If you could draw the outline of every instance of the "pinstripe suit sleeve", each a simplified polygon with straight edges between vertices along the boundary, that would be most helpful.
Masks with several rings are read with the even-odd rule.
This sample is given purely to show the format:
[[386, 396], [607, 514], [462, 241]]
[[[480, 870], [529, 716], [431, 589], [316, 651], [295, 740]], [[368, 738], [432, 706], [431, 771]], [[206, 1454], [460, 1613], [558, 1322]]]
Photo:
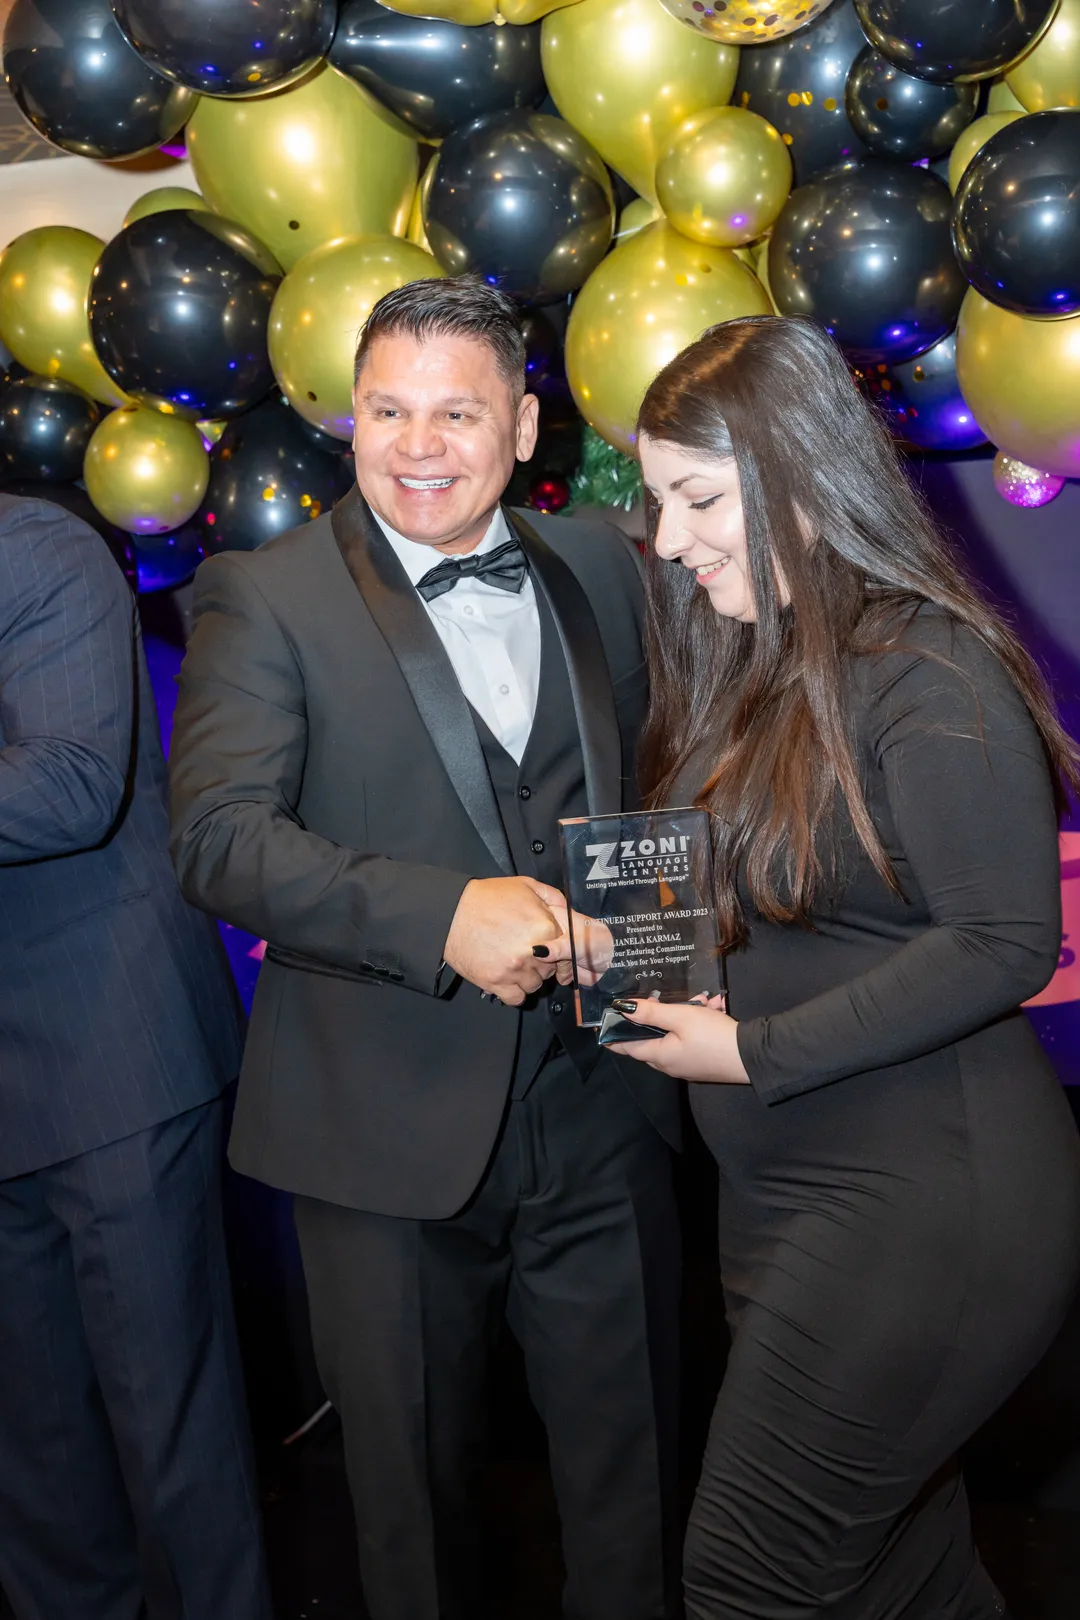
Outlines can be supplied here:
[[106, 838], [122, 809], [131, 756], [134, 696], [133, 603], [127, 586], [103, 542], [87, 525], [48, 503], [28, 500], [11, 504], [0, 527], [0, 862], [11, 864], [93, 848]]

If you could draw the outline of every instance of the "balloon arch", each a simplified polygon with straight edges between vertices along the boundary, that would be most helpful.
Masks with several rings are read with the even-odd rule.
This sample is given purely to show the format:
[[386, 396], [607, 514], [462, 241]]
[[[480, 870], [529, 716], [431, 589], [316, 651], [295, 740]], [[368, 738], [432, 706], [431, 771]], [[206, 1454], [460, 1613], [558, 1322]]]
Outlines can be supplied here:
[[162, 0], [13, 0], [2, 44], [5, 78], [26, 119], [63, 150], [109, 163], [183, 140], [200, 190], [162, 187], [140, 199], [110, 243], [59, 223], [23, 233], [0, 254], [0, 339], [14, 358], [0, 388], [0, 473], [8, 487], [60, 490], [159, 563], [157, 582], [180, 578], [208, 551], [254, 545], [321, 512], [347, 487], [353, 341], [376, 298], [411, 279], [472, 271], [505, 288], [525, 309], [530, 378], [543, 403], [546, 439], [526, 497], [549, 511], [567, 504], [588, 423], [580, 491], [610, 479], [614, 500], [633, 499], [633, 427], [650, 377], [709, 324], [752, 313], [801, 314], [822, 322], [842, 347], [861, 386], [908, 448], [926, 452], [996, 447], [998, 489], [1018, 505], [1040, 505], [1080, 472], [1080, 0], [657, 0]]

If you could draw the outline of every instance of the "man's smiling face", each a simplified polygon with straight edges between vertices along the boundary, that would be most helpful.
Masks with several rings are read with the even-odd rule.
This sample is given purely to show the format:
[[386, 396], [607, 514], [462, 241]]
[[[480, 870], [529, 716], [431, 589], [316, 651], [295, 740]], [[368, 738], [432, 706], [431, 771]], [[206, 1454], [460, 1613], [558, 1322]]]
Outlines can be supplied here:
[[538, 405], [534, 395], [519, 397], [499, 370], [493, 349], [481, 339], [457, 335], [435, 335], [423, 343], [406, 334], [377, 337], [368, 350], [354, 391], [356, 483], [373, 511], [403, 537], [450, 555], [470, 552], [483, 537], [518, 459], [529, 460], [536, 442]]

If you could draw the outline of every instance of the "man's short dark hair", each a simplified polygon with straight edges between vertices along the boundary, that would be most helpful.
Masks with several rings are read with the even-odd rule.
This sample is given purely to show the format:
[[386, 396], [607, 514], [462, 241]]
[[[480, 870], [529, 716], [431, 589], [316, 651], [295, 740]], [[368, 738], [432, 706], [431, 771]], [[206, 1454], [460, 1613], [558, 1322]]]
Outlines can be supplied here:
[[373, 307], [360, 335], [354, 361], [354, 383], [359, 377], [368, 351], [376, 338], [406, 334], [420, 343], [445, 335], [473, 337], [485, 343], [493, 353], [498, 370], [518, 400], [525, 391], [525, 347], [520, 313], [512, 298], [475, 275], [468, 275], [452, 278], [427, 278], [413, 281], [384, 295]]

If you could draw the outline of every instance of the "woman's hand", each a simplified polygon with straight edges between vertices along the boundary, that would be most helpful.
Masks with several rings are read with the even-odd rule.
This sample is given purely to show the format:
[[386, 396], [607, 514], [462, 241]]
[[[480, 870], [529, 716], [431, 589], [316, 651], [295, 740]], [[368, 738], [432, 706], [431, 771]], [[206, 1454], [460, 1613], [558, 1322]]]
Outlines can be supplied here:
[[736, 1041], [737, 1022], [724, 1011], [724, 997], [718, 995], [706, 1004], [670, 1004], [644, 998], [635, 1002], [614, 1002], [615, 1006], [629, 1021], [664, 1029], [666, 1033], [662, 1039], [616, 1044], [608, 1049], [615, 1053], [642, 1062], [670, 1076], [692, 1082], [748, 1084], [749, 1078], [743, 1065]]

